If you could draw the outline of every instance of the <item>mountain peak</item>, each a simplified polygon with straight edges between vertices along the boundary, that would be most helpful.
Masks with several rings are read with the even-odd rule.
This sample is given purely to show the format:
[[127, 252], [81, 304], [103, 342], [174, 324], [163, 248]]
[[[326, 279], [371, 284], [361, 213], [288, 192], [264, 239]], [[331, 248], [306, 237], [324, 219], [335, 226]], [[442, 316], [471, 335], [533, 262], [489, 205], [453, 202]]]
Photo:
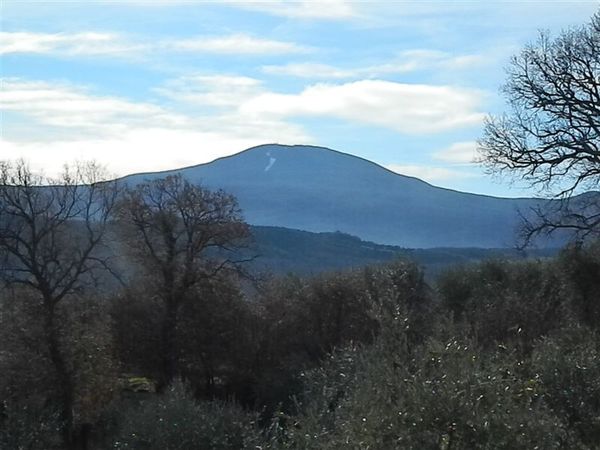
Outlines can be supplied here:
[[125, 178], [129, 184], [178, 172], [193, 182], [202, 184], [213, 189], [222, 189], [236, 196], [248, 222], [254, 225], [286, 227], [316, 232], [341, 231], [375, 242], [411, 247], [510, 247], [514, 245], [516, 228], [519, 223], [518, 209], [527, 211], [541, 201], [533, 199], [505, 199], [458, 192], [433, 186], [416, 178], [400, 175], [365, 159], [323, 147], [300, 145], [265, 144], [208, 163], [161, 173], [131, 175]]

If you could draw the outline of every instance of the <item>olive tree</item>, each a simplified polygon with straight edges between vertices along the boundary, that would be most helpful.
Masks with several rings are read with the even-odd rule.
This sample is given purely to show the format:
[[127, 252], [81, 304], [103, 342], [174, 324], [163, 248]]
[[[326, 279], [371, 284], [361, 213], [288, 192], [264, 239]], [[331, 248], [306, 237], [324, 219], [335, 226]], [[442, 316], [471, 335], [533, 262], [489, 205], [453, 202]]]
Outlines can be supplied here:
[[483, 136], [479, 142], [481, 160], [491, 173], [505, 173], [527, 182], [555, 199], [544, 207], [534, 211], [537, 220], [530, 220], [525, 227], [525, 236], [527, 240], [539, 234], [564, 229], [575, 231], [581, 237], [598, 234], [600, 230], [600, 200], [597, 194], [576, 195], [588, 190], [597, 190], [600, 182], [600, 11], [586, 25], [563, 31], [557, 38], [542, 32], [537, 41], [528, 45], [517, 55], [513, 57], [507, 69], [507, 80], [502, 90], [509, 107], [507, 114], [487, 117]]
[[191, 183], [179, 175], [144, 182], [126, 190], [118, 207], [126, 243], [134, 260], [147, 276], [148, 285], [158, 296], [163, 306], [161, 336], [162, 384], [167, 385], [178, 373], [177, 326], [179, 312], [184, 302], [204, 281], [211, 280], [229, 270], [237, 268], [243, 260], [236, 252], [243, 244], [249, 233], [235, 198], [222, 191], [212, 191]]

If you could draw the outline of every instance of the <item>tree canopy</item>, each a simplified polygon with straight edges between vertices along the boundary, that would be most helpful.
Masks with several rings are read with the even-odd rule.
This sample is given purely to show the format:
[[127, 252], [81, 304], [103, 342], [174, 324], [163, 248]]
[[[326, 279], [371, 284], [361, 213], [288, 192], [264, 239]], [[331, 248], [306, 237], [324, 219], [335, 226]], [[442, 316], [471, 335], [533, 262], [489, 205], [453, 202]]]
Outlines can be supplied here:
[[165, 307], [162, 328], [162, 347], [161, 352], [164, 366], [163, 381], [170, 382], [177, 373], [176, 327], [180, 308], [193, 289], [230, 269], [236, 268], [241, 261], [235, 255], [235, 251], [249, 235], [249, 231], [234, 197], [222, 191], [212, 191], [191, 183], [179, 175], [144, 182], [124, 192], [118, 210], [126, 235], [126, 242], [134, 259], [138, 263]]

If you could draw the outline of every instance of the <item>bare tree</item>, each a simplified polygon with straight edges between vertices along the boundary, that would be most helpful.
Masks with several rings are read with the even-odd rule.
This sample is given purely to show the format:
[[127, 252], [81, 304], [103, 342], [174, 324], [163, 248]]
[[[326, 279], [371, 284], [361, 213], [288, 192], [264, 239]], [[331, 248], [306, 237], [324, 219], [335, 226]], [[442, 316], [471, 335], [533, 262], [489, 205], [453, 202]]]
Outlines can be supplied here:
[[242, 261], [235, 253], [249, 235], [248, 227], [243, 220], [237, 202], [234, 197], [221, 191], [214, 192], [192, 184], [184, 179], [180, 174], [142, 183], [127, 191], [120, 202], [119, 215], [125, 227], [126, 241], [134, 258], [147, 275], [149, 282], [162, 301], [164, 308], [161, 334], [162, 384], [169, 383], [177, 374], [178, 354], [176, 340], [178, 314], [183, 303], [193, 288], [199, 287], [202, 282], [213, 278], [225, 271], [238, 268]]
[[0, 275], [5, 283], [12, 286], [24, 285], [39, 295], [43, 307], [45, 344], [58, 381], [57, 392], [64, 443], [67, 448], [73, 448], [73, 430], [74, 376], [69, 369], [60, 337], [61, 325], [58, 321], [57, 306], [67, 297], [96, 282], [99, 271], [105, 267], [106, 260], [100, 254], [110, 215], [115, 203], [117, 192], [114, 183], [100, 181], [102, 170], [92, 163], [78, 165], [72, 169], [66, 168], [62, 176], [55, 180], [33, 174], [25, 162], [20, 161], [15, 163], [0, 162]]
[[56, 312], [58, 304], [70, 295], [78, 292], [97, 281], [98, 272], [105, 267], [106, 261], [100, 254], [110, 215], [117, 197], [117, 190], [114, 183], [101, 181], [102, 170], [94, 163], [80, 164], [72, 169], [67, 168], [59, 179], [51, 179], [33, 174], [24, 161], [0, 163], [0, 276], [9, 285], [25, 285], [40, 296], [44, 318], [44, 338], [50, 360], [53, 364], [58, 382], [57, 387], [64, 443], [68, 449], [73, 447], [73, 375], [69, 369], [61, 343], [60, 330]]
[[534, 210], [535, 221], [529, 221], [525, 229], [525, 238], [529, 239], [539, 234], [564, 229], [573, 230], [581, 237], [600, 233], [600, 201], [597, 195], [578, 196], [582, 191], [598, 189], [600, 181], [600, 11], [584, 26], [564, 31], [555, 39], [543, 32], [536, 42], [525, 47], [521, 53], [513, 58], [507, 70], [508, 78], [502, 90], [508, 101], [509, 113], [487, 119], [483, 136], [479, 143], [482, 161], [490, 173], [507, 173], [550, 195], [557, 201], [548, 203], [550, 207]]

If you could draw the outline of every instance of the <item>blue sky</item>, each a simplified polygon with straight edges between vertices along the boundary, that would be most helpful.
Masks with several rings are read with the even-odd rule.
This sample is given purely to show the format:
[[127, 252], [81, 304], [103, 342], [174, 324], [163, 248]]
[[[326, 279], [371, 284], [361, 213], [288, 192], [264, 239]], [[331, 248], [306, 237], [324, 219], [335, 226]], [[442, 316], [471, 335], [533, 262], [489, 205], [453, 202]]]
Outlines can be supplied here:
[[491, 177], [472, 161], [485, 114], [502, 112], [504, 105], [499, 91], [508, 59], [544, 29], [558, 34], [562, 28], [584, 24], [599, 9], [598, 1], [574, 2], [536, 1], [523, 2], [347, 1], [246, 2], [238, 1], [0, 1], [0, 101], [1, 115], [0, 159], [25, 157], [34, 168], [55, 175], [67, 161], [96, 159], [116, 175], [171, 168], [205, 162], [264, 143], [321, 145], [367, 158], [400, 173], [416, 176], [436, 185], [472, 192], [506, 196], [536, 195], [524, 187]]

